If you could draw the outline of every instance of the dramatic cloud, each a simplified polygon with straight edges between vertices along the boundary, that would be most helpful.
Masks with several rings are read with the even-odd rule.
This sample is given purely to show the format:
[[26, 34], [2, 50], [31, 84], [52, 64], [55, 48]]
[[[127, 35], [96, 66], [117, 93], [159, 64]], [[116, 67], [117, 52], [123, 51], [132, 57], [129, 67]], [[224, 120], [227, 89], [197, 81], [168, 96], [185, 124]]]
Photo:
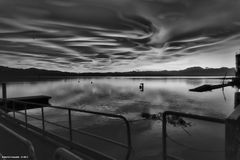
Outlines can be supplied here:
[[234, 53], [238, 48], [240, 40], [240, 2], [236, 0], [203, 0], [199, 1], [193, 0], [114, 0], [37, 0], [33, 2], [32, 0], [0, 0], [0, 63], [5, 66], [26, 68], [33, 67], [48, 69], [54, 69], [66, 71], [84, 72], [89, 71], [116, 71], [139, 70], [180, 69], [191, 66], [198, 65], [206, 67], [234, 66]]

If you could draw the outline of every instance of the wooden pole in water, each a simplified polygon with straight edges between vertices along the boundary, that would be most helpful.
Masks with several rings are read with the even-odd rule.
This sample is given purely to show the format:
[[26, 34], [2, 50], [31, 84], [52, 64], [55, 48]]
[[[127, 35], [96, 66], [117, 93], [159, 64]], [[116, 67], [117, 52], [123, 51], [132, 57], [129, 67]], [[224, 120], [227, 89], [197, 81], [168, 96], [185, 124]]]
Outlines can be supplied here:
[[144, 90], [144, 83], [140, 83], [140, 84], [139, 88], [142, 93]]

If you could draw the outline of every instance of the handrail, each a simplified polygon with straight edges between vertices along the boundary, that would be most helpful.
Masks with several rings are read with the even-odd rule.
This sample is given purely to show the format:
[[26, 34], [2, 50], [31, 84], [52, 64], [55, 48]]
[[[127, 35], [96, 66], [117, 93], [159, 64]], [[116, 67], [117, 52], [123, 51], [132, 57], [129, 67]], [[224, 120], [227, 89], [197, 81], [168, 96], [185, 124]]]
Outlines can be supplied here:
[[62, 159], [67, 160], [84, 160], [84, 159], [76, 155], [68, 150], [64, 148], [58, 148], [54, 153], [53, 158], [54, 156], [54, 160], [64, 160]]
[[[27, 105], [32, 105], [39, 106], [40, 109], [41, 107], [42, 123], [42, 130], [45, 131], [45, 123], [54, 123], [54, 125], [65, 128], [65, 129], [69, 129], [69, 139], [72, 143], [72, 131], [82, 134], [97, 138], [101, 140], [115, 144], [126, 148], [131, 149], [132, 147], [131, 139], [131, 135], [130, 126], [128, 121], [124, 116], [115, 114], [100, 112], [86, 110], [80, 109], [71, 108], [56, 106], [49, 105], [36, 103], [28, 102], [21, 101], [13, 99], [7, 99], [7, 102], [13, 102], [11, 110], [13, 113], [14, 119], [15, 117], [15, 113], [20, 113], [25, 115], [25, 119], [26, 129], [28, 124], [27, 120], [27, 116], [28, 117], [34, 118], [33, 117], [27, 114]], [[75, 129], [72, 128], [71, 111], [76, 112], [87, 113], [92, 114], [109, 117], [113, 118], [122, 119], [124, 122], [126, 126], [127, 138], [127, 145], [121, 143], [111, 139], [96, 135], [83, 131], [79, 131]], [[56, 124], [53, 122], [47, 121], [45, 120], [44, 111], [44, 107], [47, 107], [56, 109], [67, 110], [68, 112], [68, 117], [69, 127], [61, 126], [63, 125]], [[19, 112], [15, 110], [15, 105], [18, 103], [24, 105], [24, 112]], [[34, 117], [35, 119], [39, 120], [41, 118], [38, 118]]]
[[[32, 130], [37, 132], [31, 132], [39, 136], [40, 136], [41, 132], [43, 132], [44, 138], [45, 137], [47, 137], [53, 140], [54, 141], [64, 145], [64, 146], [68, 146], [69, 148], [74, 149], [83, 153], [84, 154], [91, 156], [91, 158], [101, 160], [114, 160], [114, 158], [98, 151], [81, 144], [73, 143], [67, 140], [60, 137], [49, 132], [44, 132], [39, 128], [32, 125], [27, 126]], [[18, 119], [14, 119], [14, 117], [11, 117], [11, 116], [0, 109], [0, 115], [9, 120], [14, 121], [15, 121], [16, 124], [22, 126], [20, 127], [24, 127], [25, 124], [26, 123]], [[129, 153], [129, 150], [128, 151]]]
[[33, 145], [32, 144], [29, 140], [23, 137], [12, 130], [1, 124], [0, 123], [0, 128], [6, 131], [10, 134], [17, 138], [19, 140], [25, 145], [26, 145], [27, 149], [28, 149], [29, 157], [31, 160], [37, 160]]
[[[110, 139], [99, 136], [89, 133], [85, 131], [81, 131], [74, 129], [72, 129], [72, 131], [77, 132], [77, 133], [85, 135], [94, 137], [98, 139], [104, 140], [111, 143], [127, 148], [128, 146], [122, 143], [110, 140]], [[52, 122], [45, 120], [45, 122], [56, 126], [61, 127], [65, 129], [69, 129], [68, 127]], [[26, 116], [37, 120], [42, 120], [42, 119], [34, 117], [35, 116], [28, 115]], [[20, 114], [25, 115], [25, 114], [21, 112], [15, 111], [15, 112]]]
[[162, 148], [162, 152], [163, 160], [167, 160], [167, 144], [166, 140], [167, 134], [167, 130], [166, 126], [167, 122], [167, 117], [168, 115], [172, 115], [184, 117], [189, 118], [201, 120], [208, 121], [216, 123], [220, 123], [223, 124], [225, 123], [225, 119], [213, 117], [200, 115], [195, 114], [187, 113], [172, 111], [165, 111], [164, 113], [163, 111], [162, 128], [162, 143], [163, 147]]

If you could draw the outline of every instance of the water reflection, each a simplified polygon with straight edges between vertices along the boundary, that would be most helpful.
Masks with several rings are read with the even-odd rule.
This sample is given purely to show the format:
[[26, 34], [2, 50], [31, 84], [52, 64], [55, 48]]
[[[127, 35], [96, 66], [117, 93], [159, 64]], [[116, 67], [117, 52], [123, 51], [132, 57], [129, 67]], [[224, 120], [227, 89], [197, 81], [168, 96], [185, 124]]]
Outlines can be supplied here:
[[[225, 88], [224, 93], [227, 98], [226, 102], [223, 97], [222, 90], [218, 89], [211, 92], [197, 93], [187, 91], [190, 89], [206, 83], [211, 84], [222, 83], [221, 79], [203, 79], [165, 78], [128, 78], [122, 77], [118, 78], [83, 78], [51, 81], [31, 82], [26, 82], [12, 83], [8, 84], [8, 97], [28, 96], [37, 95], [48, 95], [52, 97], [51, 104], [56, 105], [97, 111], [121, 114], [127, 117], [131, 123], [134, 151], [131, 153], [130, 160], [151, 159], [159, 159], [161, 156], [161, 121], [142, 120], [141, 113], [155, 114], [166, 110], [170, 110], [188, 112], [195, 114], [207, 115], [224, 118], [228, 116], [234, 109], [234, 104], [239, 104], [236, 98], [239, 97], [239, 92], [235, 93], [235, 89], [230, 87]], [[180, 127], [170, 127], [169, 132], [175, 140], [184, 140], [184, 142], [197, 144], [200, 149], [206, 144], [200, 142], [207, 139], [209, 142], [215, 143], [222, 147], [223, 137], [224, 130], [222, 126], [190, 120], [187, 120], [186, 123], [192, 122], [187, 131], [193, 136], [189, 137]], [[73, 126], [77, 129], [100, 134], [119, 140], [124, 141], [124, 129], [121, 123], [113, 120], [94, 116], [87, 114], [77, 114], [73, 116]], [[107, 146], [95, 141], [85, 137], [81, 137], [74, 140], [80, 141], [98, 149], [108, 151], [114, 156], [121, 159], [124, 152], [117, 148], [111, 146]], [[65, 125], [66, 121], [65, 113], [48, 108], [44, 108], [47, 112], [46, 119], [50, 121]], [[190, 157], [185, 155], [188, 151], [184, 149], [178, 149], [172, 143], [170, 147], [170, 152], [179, 153], [180, 156]], [[33, 109], [28, 111], [28, 113], [36, 116], [40, 116], [38, 109]], [[58, 129], [51, 126], [47, 128], [56, 133], [65, 133]], [[144, 83], [144, 92], [139, 91], [139, 84]], [[217, 134], [208, 130], [213, 128], [219, 131]], [[32, 121], [36, 126], [39, 123]], [[200, 140], [196, 139], [200, 135]]]
[[[225, 103], [221, 90], [215, 90], [211, 92], [201, 93], [192, 93], [188, 91], [189, 88], [193, 88], [197, 86], [201, 83], [215, 84], [221, 82], [221, 80], [215, 79], [171, 79], [158, 79], [156, 78], [152, 79], [108, 78], [100, 78], [96, 79], [92, 78], [90, 79], [76, 79], [52, 81], [24, 83], [14, 83], [8, 84], [8, 97], [26, 96], [43, 94], [44, 95], [48, 95], [52, 97], [51, 103], [55, 105], [89, 109], [100, 111], [124, 113], [128, 114], [130, 112], [142, 110], [146, 105], [150, 108], [150, 112], [154, 113], [166, 110], [175, 110], [201, 114], [219, 116], [227, 116], [233, 109], [234, 100], [232, 96], [234, 92], [234, 89], [229, 87], [224, 90], [227, 100]], [[139, 92], [139, 84], [144, 82], [144, 92]], [[129, 112], [125, 109], [129, 107]], [[198, 83], [194, 82], [198, 81]]]

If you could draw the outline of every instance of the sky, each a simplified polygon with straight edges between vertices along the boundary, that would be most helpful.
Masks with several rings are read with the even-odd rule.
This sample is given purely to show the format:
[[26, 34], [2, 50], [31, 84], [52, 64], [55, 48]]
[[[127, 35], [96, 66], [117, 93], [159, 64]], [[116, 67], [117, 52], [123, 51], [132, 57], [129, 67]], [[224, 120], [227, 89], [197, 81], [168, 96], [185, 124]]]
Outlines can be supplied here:
[[178, 70], [190, 67], [196, 66], [216, 68], [221, 67], [235, 67], [235, 54], [240, 48], [240, 1], [236, 0], [66, 0], [0, 0], [0, 65], [5, 66], [19, 68], [35, 68], [75, 72], [139, 71], [146, 70]]

